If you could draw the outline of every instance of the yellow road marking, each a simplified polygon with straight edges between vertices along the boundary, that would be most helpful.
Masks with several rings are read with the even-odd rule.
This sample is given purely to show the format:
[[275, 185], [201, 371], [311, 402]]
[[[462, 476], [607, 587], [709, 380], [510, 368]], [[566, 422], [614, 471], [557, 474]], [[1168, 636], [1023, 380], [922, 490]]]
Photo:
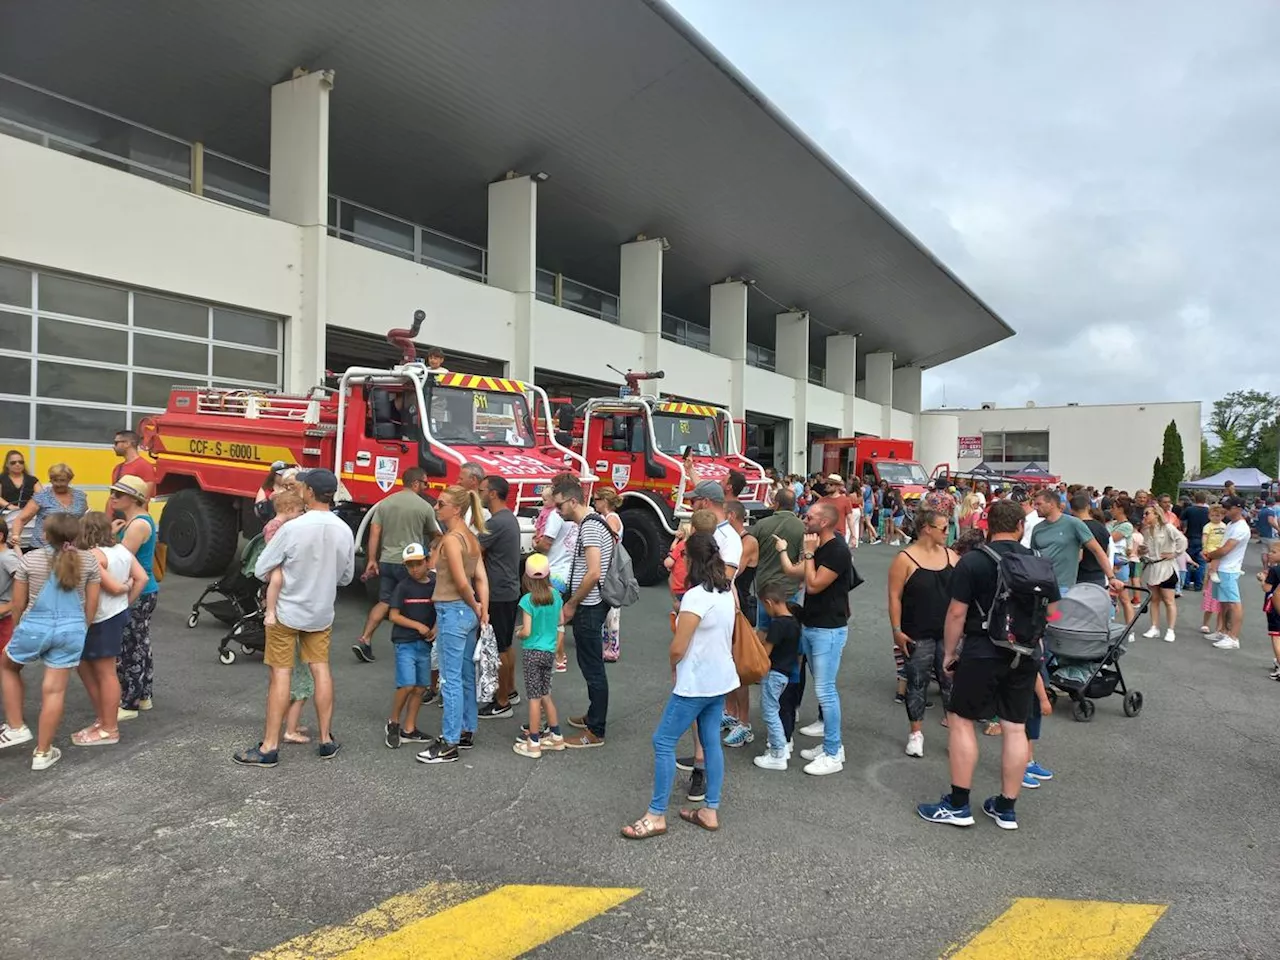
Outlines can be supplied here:
[[459, 883], [433, 883], [411, 892], [394, 896], [345, 924], [323, 927], [310, 933], [298, 936], [278, 946], [255, 955], [251, 960], [330, 960], [426, 916], [444, 911], [481, 893], [485, 888], [479, 884]]
[[1167, 909], [1167, 905], [1024, 898], [1015, 900], [1013, 905], [957, 952], [947, 954], [949, 960], [1094, 960], [1126, 960]]
[[528, 885], [507, 885], [483, 894], [480, 884], [437, 883], [391, 898], [346, 924], [322, 928], [255, 955], [254, 960], [420, 960], [512, 960], [639, 894], [640, 889]]

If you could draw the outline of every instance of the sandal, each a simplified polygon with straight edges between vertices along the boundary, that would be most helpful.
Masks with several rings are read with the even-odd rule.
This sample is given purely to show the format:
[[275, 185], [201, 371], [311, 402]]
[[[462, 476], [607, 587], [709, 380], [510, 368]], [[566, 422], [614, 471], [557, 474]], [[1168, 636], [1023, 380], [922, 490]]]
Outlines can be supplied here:
[[989, 721], [983, 731], [984, 735], [989, 736], [998, 736], [1002, 735], [1002, 729], [998, 720], [993, 721]]
[[111, 745], [119, 742], [119, 731], [109, 732], [96, 723], [75, 733], [71, 737], [73, 744], [81, 746]]
[[282, 737], [283, 741], [290, 744], [307, 744], [311, 742], [311, 738], [305, 734], [305, 728], [299, 728], [299, 732], [295, 733], [286, 731]]
[[680, 809], [679, 814], [680, 818], [686, 822], [690, 823], [710, 832], [714, 832], [718, 830], [719, 826], [718, 822], [713, 825], [708, 823], [705, 819], [701, 817], [702, 812], [709, 808], [688, 809]]
[[621, 835], [625, 838], [635, 840], [641, 840], [665, 834], [667, 830], [666, 826], [656, 827], [647, 815], [622, 828]]

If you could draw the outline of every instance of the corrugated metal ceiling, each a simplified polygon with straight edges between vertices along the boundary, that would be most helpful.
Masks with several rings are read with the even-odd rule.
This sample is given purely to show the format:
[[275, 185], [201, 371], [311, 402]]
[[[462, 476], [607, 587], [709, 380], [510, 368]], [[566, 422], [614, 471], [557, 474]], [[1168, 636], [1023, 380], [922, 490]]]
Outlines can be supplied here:
[[[0, 5], [0, 71], [265, 167], [269, 159], [269, 87], [299, 66], [337, 71], [331, 106], [331, 192], [483, 244], [486, 230], [485, 185], [509, 169], [550, 174], [539, 196], [540, 265], [609, 290], [617, 290], [618, 245], [640, 233], [670, 239], [664, 278], [666, 310], [705, 323], [709, 284], [732, 275], [752, 276], [771, 298], [806, 309], [825, 327], [863, 335], [859, 351], [893, 350], [902, 362], [937, 364], [1011, 335], [1010, 329], [747, 85], [660, 0], [488, 0], [473, 2], [363, 0], [234, 0], [197, 4], [139, 0], [47, 0]], [[752, 340], [771, 344], [774, 303], [754, 295], [751, 312]], [[831, 331], [814, 327], [815, 342]]]

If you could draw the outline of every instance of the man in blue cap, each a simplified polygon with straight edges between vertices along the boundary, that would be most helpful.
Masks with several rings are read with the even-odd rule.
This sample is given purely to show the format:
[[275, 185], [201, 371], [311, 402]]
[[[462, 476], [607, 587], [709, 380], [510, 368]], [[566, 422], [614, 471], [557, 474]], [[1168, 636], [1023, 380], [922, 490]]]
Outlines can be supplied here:
[[278, 762], [278, 741], [289, 698], [290, 676], [298, 648], [316, 683], [314, 698], [318, 720], [318, 755], [325, 760], [337, 755], [339, 744], [332, 738], [333, 685], [328, 660], [337, 589], [351, 582], [354, 575], [355, 553], [353, 532], [331, 509], [339, 484], [334, 472], [323, 468], [300, 471], [296, 477], [306, 513], [284, 525], [263, 551], [255, 566], [255, 577], [265, 581], [276, 567], [282, 568], [284, 581], [277, 603], [277, 623], [267, 625], [264, 661], [270, 672], [264, 737], [258, 745], [238, 752], [232, 758], [239, 764], [273, 768]]

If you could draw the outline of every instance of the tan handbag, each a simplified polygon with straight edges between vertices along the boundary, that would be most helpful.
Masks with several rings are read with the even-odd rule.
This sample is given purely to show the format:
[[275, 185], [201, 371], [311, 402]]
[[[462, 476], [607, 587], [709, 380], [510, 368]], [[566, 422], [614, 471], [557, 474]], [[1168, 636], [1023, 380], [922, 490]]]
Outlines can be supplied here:
[[732, 655], [741, 683], [745, 685], [757, 683], [767, 675], [770, 669], [770, 657], [750, 621], [739, 611], [736, 615], [733, 634]]

